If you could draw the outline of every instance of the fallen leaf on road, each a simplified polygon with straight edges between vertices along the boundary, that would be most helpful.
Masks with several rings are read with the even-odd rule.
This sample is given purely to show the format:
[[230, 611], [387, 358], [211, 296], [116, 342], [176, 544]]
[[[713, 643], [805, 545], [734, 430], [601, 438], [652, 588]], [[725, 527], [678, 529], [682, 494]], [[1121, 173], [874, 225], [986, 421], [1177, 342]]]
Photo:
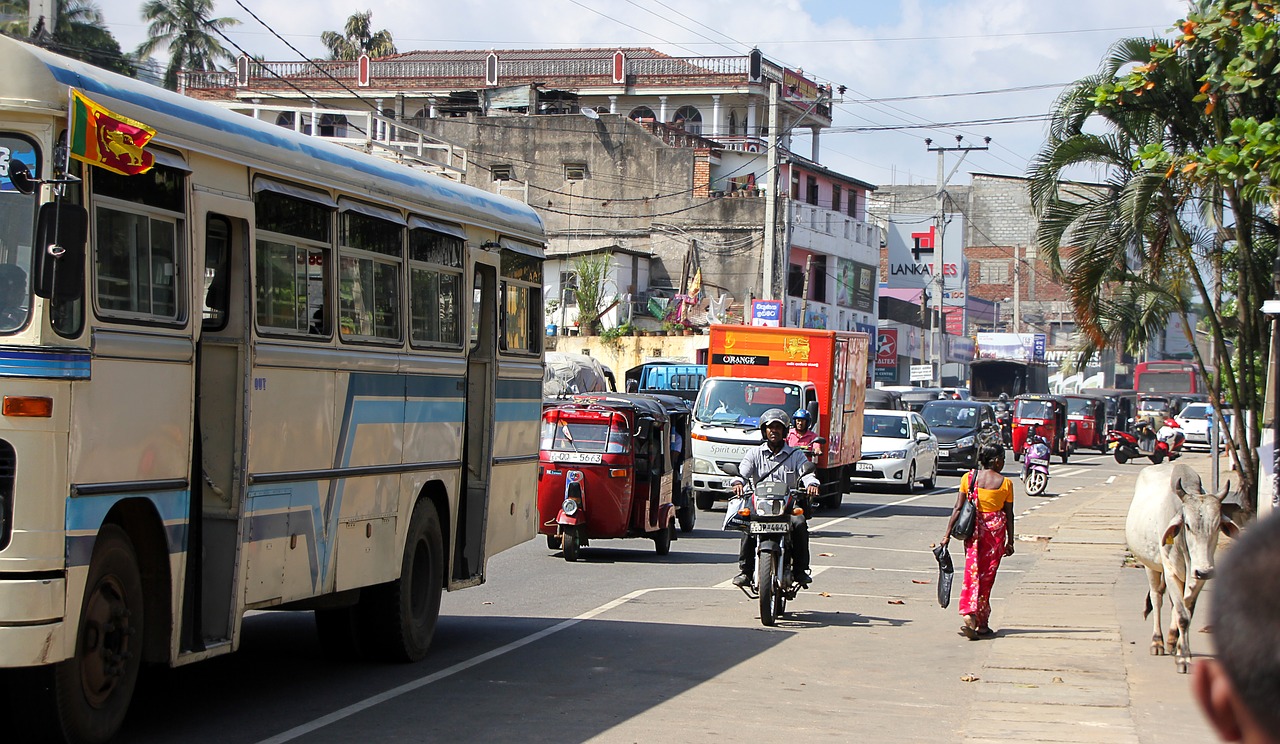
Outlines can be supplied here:
[[979, 681], [980, 678], [978, 676], [971, 674], [966, 674], [959, 679], [964, 682], [972, 682]]
[[895, 605], [903, 605], [906, 603], [902, 600], [888, 600], [888, 604]]
[[1051, 540], [1051, 536], [1045, 535], [1023, 534], [1016, 535], [1016, 540], [1030, 542], [1034, 541], [1041, 542], [1047, 542]]
[[485, 601], [481, 603], [484, 605], [491, 605], [494, 603], [491, 601]]
[[912, 579], [912, 583], [917, 584], [926, 585], [931, 583], [930, 581], [926, 580]]
[[824, 552], [825, 553], [818, 553], [819, 557], [832, 557], [833, 555], [832, 553], [828, 553]]
[[1056, 676], [1052, 678], [1052, 682], [1060, 684], [1064, 683], [1064, 681], [1061, 677], [1057, 676]]
[[1212, 625], [1207, 625], [1199, 630], [1200, 633], [1204, 633], [1208, 634], [1213, 632]]
[[1036, 689], [1040, 686], [1032, 684], [1020, 683], [1014, 686], [1027, 689]]

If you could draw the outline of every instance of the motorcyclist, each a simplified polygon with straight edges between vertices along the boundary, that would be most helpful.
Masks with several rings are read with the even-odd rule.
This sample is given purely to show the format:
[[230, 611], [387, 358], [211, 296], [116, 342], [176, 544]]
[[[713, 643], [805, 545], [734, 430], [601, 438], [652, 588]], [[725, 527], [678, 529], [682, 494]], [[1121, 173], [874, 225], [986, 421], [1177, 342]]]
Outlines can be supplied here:
[[802, 408], [795, 411], [792, 415], [792, 428], [787, 437], [786, 444], [791, 447], [808, 448], [815, 457], [822, 454], [821, 442], [814, 441], [820, 439], [819, 435], [811, 429], [811, 418], [808, 410]]
[[[811, 473], [800, 477], [798, 469], [809, 461], [803, 451], [786, 444], [788, 432], [788, 418], [784, 410], [774, 408], [765, 411], [760, 420], [760, 429], [765, 440], [760, 446], [749, 451], [739, 464], [739, 476], [734, 477], [730, 484], [735, 496], [742, 497], [745, 482], [777, 482], [785, 484], [788, 489], [796, 488], [799, 482], [803, 484], [809, 496], [818, 496], [819, 479]], [[801, 587], [807, 587], [811, 580], [809, 573], [809, 540], [806, 518], [802, 514], [791, 516], [794, 576]], [[752, 583], [755, 568], [756, 536], [744, 532], [741, 540], [738, 560], [740, 572], [733, 580], [734, 586], [748, 586]]]
[[1176, 419], [1172, 418], [1168, 418], [1157, 433], [1156, 437], [1157, 441], [1162, 441], [1167, 443], [1171, 451], [1178, 450], [1185, 439], [1185, 435]]

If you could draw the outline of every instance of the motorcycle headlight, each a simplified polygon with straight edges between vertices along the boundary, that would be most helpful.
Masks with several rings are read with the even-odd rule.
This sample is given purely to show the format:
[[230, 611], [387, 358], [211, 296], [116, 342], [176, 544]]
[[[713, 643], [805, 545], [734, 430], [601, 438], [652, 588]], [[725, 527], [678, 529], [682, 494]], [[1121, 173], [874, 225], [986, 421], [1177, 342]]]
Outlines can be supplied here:
[[757, 499], [755, 502], [756, 513], [761, 516], [768, 517], [781, 516], [784, 504], [782, 500], [778, 499]]
[[562, 510], [566, 516], [573, 516], [579, 510], [580, 506], [579, 502], [574, 499], [566, 499], [562, 505]]
[[704, 474], [708, 474], [716, 472], [715, 466], [711, 461], [699, 458], [693, 459], [693, 472]]
[[973, 446], [975, 442], [975, 437], [971, 435], [969, 436], [962, 437], [955, 441], [955, 446], [958, 448], [967, 448]]

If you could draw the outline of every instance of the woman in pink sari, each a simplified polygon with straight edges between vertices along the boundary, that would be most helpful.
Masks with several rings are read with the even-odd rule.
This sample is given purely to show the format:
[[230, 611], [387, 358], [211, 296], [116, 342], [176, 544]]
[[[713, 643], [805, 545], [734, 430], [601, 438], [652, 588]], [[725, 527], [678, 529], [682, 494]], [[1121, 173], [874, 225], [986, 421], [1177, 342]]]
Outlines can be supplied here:
[[[950, 539], [952, 529], [965, 499], [970, 498], [970, 491], [974, 489], [977, 502], [977, 517], [973, 535], [965, 541], [966, 563], [958, 610], [965, 620], [960, 632], [971, 640], [994, 635], [989, 623], [991, 610], [990, 597], [1001, 559], [1014, 553], [1013, 485], [1001, 472], [1006, 460], [1003, 447], [989, 444], [979, 452], [980, 469], [962, 477], [957, 499], [942, 542], [945, 546]], [[971, 479], [977, 480], [972, 486]]]

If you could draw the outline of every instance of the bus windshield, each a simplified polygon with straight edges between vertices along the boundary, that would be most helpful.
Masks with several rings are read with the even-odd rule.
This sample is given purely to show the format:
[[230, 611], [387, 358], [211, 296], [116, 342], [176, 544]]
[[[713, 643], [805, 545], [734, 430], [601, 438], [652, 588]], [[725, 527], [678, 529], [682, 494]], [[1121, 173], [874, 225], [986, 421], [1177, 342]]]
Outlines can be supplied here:
[[703, 385], [694, 412], [694, 419], [701, 423], [726, 425], [757, 426], [764, 412], [773, 408], [782, 409], [788, 416], [802, 406], [800, 386], [792, 383], [742, 380], [718, 378], [709, 380]]
[[36, 199], [36, 194], [21, 194], [9, 178], [10, 163], [24, 163], [33, 175], [41, 172], [35, 147], [29, 140], [13, 135], [0, 133], [0, 333], [15, 331], [25, 325], [30, 311], [31, 294], [29, 282]]

